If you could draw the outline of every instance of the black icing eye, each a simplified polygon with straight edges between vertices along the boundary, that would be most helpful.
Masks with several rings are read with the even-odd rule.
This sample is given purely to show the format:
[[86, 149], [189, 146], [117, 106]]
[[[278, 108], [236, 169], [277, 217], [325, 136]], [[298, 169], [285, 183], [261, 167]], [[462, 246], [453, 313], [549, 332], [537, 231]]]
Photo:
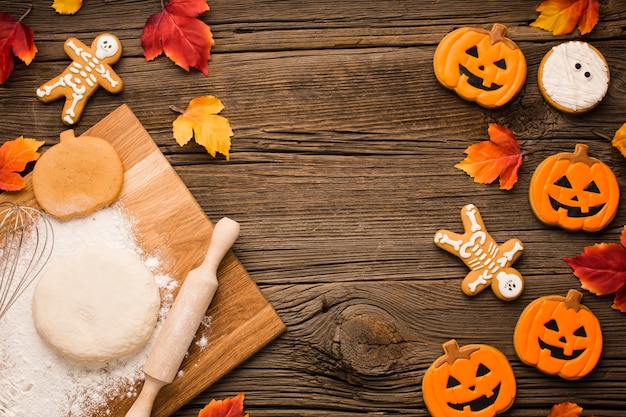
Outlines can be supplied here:
[[446, 388], [452, 388], [456, 386], [460, 385], [460, 383], [457, 379], [452, 376], [449, 376]]
[[572, 187], [571, 183], [569, 181], [566, 176], [562, 176], [554, 182], [554, 185], [561, 186], [559, 187], [567, 188], [571, 189]]
[[585, 330], [583, 326], [581, 326], [573, 333], [575, 337], [576, 336], [583, 337], [587, 337], [586, 331]]
[[559, 332], [559, 328], [557, 322], [553, 319], [544, 324], [545, 328], [555, 331]]
[[584, 191], [599, 194], [601, 193], [595, 181], [591, 181], [585, 188]]
[[494, 65], [502, 69], [506, 69], [506, 61], [503, 59], [497, 60], [499, 61], [494, 62]]
[[490, 371], [490, 369], [484, 365], [482, 364], [480, 364], [478, 368], [476, 373], [476, 377], [481, 377], [489, 373]]
[[478, 58], [478, 50], [476, 46], [474, 46], [466, 50], [466, 53], [471, 56], [477, 58]]
[[580, 63], [576, 63], [574, 67], [575, 67], [575, 69], [579, 70], [583, 67], [582, 66]]
[[584, 73], [584, 75], [586, 78], [590, 78], [591, 77], [591, 73], [587, 71], [587, 72]]

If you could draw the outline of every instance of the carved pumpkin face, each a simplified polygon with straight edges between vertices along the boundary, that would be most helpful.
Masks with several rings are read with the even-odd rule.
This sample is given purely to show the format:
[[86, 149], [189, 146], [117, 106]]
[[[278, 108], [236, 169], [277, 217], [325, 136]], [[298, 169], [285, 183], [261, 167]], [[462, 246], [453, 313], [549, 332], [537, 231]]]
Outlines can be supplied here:
[[442, 344], [445, 354], [436, 360], [425, 373], [422, 385], [423, 397], [429, 411], [433, 417], [492, 417], [499, 413], [504, 412], [513, 404], [516, 392], [516, 381], [511, 367], [505, 356], [498, 350], [490, 346], [477, 344], [460, 347], [454, 339]]
[[589, 373], [596, 365], [600, 357], [602, 349], [602, 336], [600, 324], [595, 315], [585, 306], [579, 303], [583, 294], [575, 290], [570, 290], [566, 297], [558, 296], [547, 296], [539, 298], [528, 305], [519, 317], [514, 333], [514, 342], [516, 353], [523, 362], [548, 374], [557, 375], [565, 379], [578, 379]]
[[561, 153], [548, 157], [537, 167], [530, 182], [529, 191], [530, 205], [536, 216], [545, 224], [559, 226], [568, 230], [598, 231], [606, 226], [612, 220], [616, 213], [620, 195], [618, 182], [610, 168], [597, 159], [589, 157], [587, 145], [577, 144], [574, 153]]
[[449, 33], [442, 39], [437, 48], [434, 57], [434, 71], [439, 82], [449, 89], [453, 89], [458, 95], [467, 100], [474, 101], [483, 107], [492, 108], [501, 106], [509, 102], [522, 88], [526, 79], [527, 67], [525, 57], [517, 45], [512, 41], [504, 36], [506, 26], [496, 23], [490, 31], [479, 28], [462, 27]]

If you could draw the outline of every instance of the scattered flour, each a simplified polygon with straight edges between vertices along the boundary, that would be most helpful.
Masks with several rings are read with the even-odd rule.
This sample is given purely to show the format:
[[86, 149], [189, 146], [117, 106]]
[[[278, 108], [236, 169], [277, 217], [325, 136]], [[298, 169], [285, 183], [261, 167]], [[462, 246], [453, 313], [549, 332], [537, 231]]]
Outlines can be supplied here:
[[141, 369], [173, 299], [172, 291], [178, 286], [176, 281], [158, 271], [160, 263], [158, 257], [143, 253], [135, 240], [132, 222], [120, 206], [114, 205], [82, 218], [63, 221], [52, 219], [55, 240], [53, 252], [47, 266], [71, 253], [95, 244], [102, 244], [128, 250], [136, 254], [154, 274], [163, 297], [163, 301], [157, 329], [144, 349], [129, 357], [116, 360], [97, 368], [90, 368], [81, 363], [73, 362], [58, 355], [42, 341], [36, 332], [32, 319], [31, 304], [35, 282], [28, 288], [0, 321], [0, 417], [19, 417], [39, 415], [50, 417], [78, 417], [95, 408], [106, 406], [106, 395], [135, 397], [137, 393], [133, 383], [145, 377]]

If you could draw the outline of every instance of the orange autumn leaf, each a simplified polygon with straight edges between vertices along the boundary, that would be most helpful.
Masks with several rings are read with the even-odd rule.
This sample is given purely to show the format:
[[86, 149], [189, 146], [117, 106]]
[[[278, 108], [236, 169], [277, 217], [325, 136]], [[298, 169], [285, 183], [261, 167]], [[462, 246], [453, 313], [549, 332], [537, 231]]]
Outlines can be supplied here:
[[45, 142], [32, 139], [26, 139], [21, 136], [18, 138], [4, 143], [0, 148], [0, 189], [6, 191], [19, 191], [25, 187], [25, 182], [20, 173], [25, 169], [27, 164], [38, 159], [40, 155], [37, 151]]
[[217, 115], [223, 110], [224, 106], [218, 98], [213, 96], [203, 96], [192, 99], [187, 108], [173, 123], [173, 134], [175, 139], [180, 146], [184, 146], [193, 137], [197, 143], [203, 146], [211, 156], [215, 157], [216, 152], [223, 154], [228, 161], [231, 142], [230, 138], [233, 134], [230, 124], [227, 118]]
[[243, 412], [243, 403], [245, 394], [242, 392], [233, 398], [229, 398], [222, 400], [213, 400], [199, 412], [198, 417], [248, 417], [248, 414], [244, 415]]
[[473, 178], [475, 182], [483, 184], [490, 184], [500, 177], [500, 189], [510, 190], [514, 186], [518, 179], [518, 172], [522, 164], [522, 157], [519, 144], [513, 133], [508, 129], [502, 126], [495, 124], [489, 124], [488, 132], [490, 140], [471, 145], [464, 151], [468, 156], [462, 161], [453, 166], [464, 171]]
[[626, 157], [626, 123], [624, 123], [616, 132], [612, 140], [612, 145], [619, 150], [624, 157]]
[[574, 275], [579, 279], [583, 288], [599, 296], [604, 295], [614, 294], [615, 298], [612, 307], [626, 313], [626, 226], [622, 232], [620, 240], [621, 244], [615, 243], [598, 243], [591, 246], [583, 247], [583, 254], [573, 257], [567, 257], [563, 259], [573, 270]]
[[551, 32], [555, 35], [562, 35], [571, 33], [577, 26], [581, 34], [589, 33], [594, 27], [598, 21], [599, 17], [599, 5], [598, 0], [545, 0], [535, 10], [541, 13], [536, 20], [529, 25], [540, 28]]
[[64, 15], [72, 15], [79, 11], [82, 6], [82, 0], [54, 0], [52, 6], [57, 13]]
[[210, 51], [214, 43], [210, 27], [196, 17], [200, 14], [210, 9], [205, 0], [169, 0], [162, 10], [151, 15], [145, 23], [141, 38], [142, 47], [147, 61], [153, 60], [163, 52], [177, 65], [188, 71], [190, 67], [196, 68], [205, 75], [208, 75], [208, 61], [210, 57]]
[[[557, 404], [553, 406], [547, 417], [580, 417], [584, 408], [578, 406], [576, 403], [564, 402], [563, 403]], [[593, 417], [592, 415], [588, 417]]]
[[27, 65], [31, 63], [37, 51], [34, 41], [34, 34], [33, 30], [21, 21], [29, 14], [30, 10], [29, 8], [24, 15], [18, 20], [14, 19], [9, 13], [0, 12], [0, 84], [3, 84], [11, 74], [14, 68], [14, 56], [20, 59]]

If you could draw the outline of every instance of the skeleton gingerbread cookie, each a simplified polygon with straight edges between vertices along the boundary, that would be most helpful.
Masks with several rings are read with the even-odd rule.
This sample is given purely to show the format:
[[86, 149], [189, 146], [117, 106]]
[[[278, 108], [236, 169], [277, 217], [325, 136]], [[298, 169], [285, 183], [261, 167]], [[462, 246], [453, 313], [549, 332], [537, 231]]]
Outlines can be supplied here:
[[498, 298], [507, 301], [514, 300], [521, 295], [524, 285], [524, 280], [520, 273], [510, 266], [521, 256], [524, 248], [522, 242], [517, 239], [510, 239], [501, 245], [497, 244], [487, 231], [479, 211], [472, 203], [463, 207], [461, 214], [465, 234], [459, 234], [446, 230], [438, 230], [434, 237], [434, 243], [439, 247], [457, 256], [470, 268], [470, 272], [466, 275], [462, 283], [462, 291], [469, 296], [473, 296], [490, 286]]
[[120, 77], [112, 70], [111, 65], [117, 62], [122, 54], [122, 45], [118, 38], [112, 34], [104, 33], [95, 38], [90, 48], [75, 38], [68, 38], [64, 45], [64, 51], [73, 61], [61, 74], [40, 86], [37, 90], [37, 97], [44, 102], [50, 102], [65, 96], [65, 103], [62, 114], [62, 119], [65, 124], [70, 125], [77, 123], [81, 116], [88, 99], [95, 93], [99, 86], [112, 93], [119, 93], [123, 87], [123, 83]]

